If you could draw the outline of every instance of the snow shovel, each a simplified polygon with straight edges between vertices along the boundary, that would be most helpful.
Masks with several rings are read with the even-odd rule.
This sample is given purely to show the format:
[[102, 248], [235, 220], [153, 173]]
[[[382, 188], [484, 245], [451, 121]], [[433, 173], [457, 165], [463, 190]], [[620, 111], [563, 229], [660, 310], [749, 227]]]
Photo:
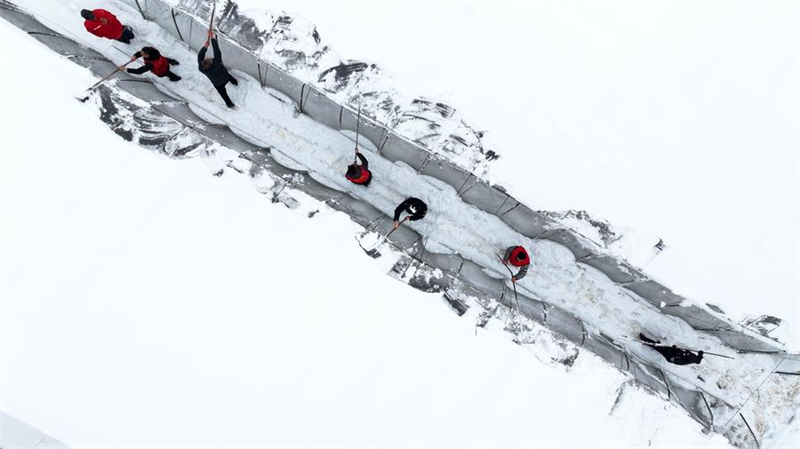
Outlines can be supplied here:
[[[102, 83], [112, 77], [113, 75], [122, 70], [128, 65], [135, 60], [130, 60], [121, 66], [117, 67], [117, 69], [113, 72], [101, 79], [89, 88], [85, 90], [90, 92], [97, 87]], [[86, 97], [79, 99], [82, 102], [86, 102], [89, 98], [88, 94]]]
[[[369, 253], [377, 249], [378, 247], [387, 242], [389, 237], [397, 229], [393, 229], [384, 236], [378, 237], [376, 241], [372, 244], [365, 247], [359, 243], [359, 244], [365, 252]], [[371, 231], [367, 231], [362, 234], [362, 238], [369, 233], [373, 233], [377, 234], [377, 232]], [[406, 221], [410, 217], [405, 217], [401, 222], [401, 224]]]
[[[735, 358], [717, 353], [708, 352], [703, 349], [703, 355], [710, 355], [729, 359], [733, 360]], [[642, 344], [653, 347], [668, 347], [667, 345], [663, 345], [645, 342], [643, 341], [637, 341]], [[700, 352], [700, 350], [693, 349], [689, 348], [679, 347], [681, 346], [674, 345], [676, 349], [696, 352]]]
[[517, 294], [516, 283], [513, 278], [514, 278], [513, 272], [511, 270], [506, 264], [503, 259], [499, 254], [495, 254], [499, 259], [503, 265], [508, 271], [510, 274], [512, 279], [512, 283], [514, 294], [517, 312], [519, 313], [519, 303]]

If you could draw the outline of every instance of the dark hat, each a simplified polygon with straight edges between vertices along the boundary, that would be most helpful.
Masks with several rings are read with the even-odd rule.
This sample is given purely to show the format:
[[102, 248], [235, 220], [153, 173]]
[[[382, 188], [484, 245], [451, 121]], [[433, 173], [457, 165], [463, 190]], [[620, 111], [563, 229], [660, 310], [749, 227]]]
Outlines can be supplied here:
[[91, 10], [86, 9], [82, 9], [80, 14], [81, 14], [82, 17], [87, 20], [93, 20], [95, 19], [95, 15], [94, 14]]
[[518, 252], [516, 256], [516, 259], [520, 261], [524, 260], [526, 257], [526, 255], [523, 248], [523, 251]]
[[346, 175], [351, 178], [357, 178], [360, 176], [361, 172], [361, 168], [357, 165], [356, 164], [352, 164], [348, 166]]

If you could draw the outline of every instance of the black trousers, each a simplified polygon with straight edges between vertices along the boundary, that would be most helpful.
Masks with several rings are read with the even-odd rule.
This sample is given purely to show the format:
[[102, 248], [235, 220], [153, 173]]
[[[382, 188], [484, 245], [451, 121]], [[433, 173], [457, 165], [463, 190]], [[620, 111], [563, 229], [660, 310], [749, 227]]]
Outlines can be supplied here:
[[125, 26], [124, 25], [122, 34], [117, 40], [126, 44], [130, 44], [130, 41], [135, 37], [134, 34], [129, 26]]
[[178, 81], [182, 79], [181, 77], [176, 74], [175, 74], [169, 70], [163, 75], [161, 76], [167, 77], [171, 80], [169, 81]]
[[215, 88], [223, 99], [228, 107], [231, 108], [235, 106], [227, 93], [226, 86], [229, 82], [235, 85], [238, 85], [238, 81], [229, 74], [228, 79], [224, 84], [218, 86], [214, 86]]

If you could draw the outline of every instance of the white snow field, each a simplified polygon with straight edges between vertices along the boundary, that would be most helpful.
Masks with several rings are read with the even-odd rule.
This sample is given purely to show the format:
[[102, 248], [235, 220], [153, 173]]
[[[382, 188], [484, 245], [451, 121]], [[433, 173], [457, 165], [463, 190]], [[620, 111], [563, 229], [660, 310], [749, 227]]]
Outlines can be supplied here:
[[256, 18], [283, 10], [314, 22], [323, 41], [344, 57], [378, 63], [391, 72], [401, 93], [437, 98], [453, 106], [478, 129], [488, 130], [487, 139], [502, 156], [490, 170], [491, 178], [534, 209], [555, 210], [577, 209], [664, 239], [668, 248], [643, 269], [677, 293], [694, 300], [719, 304], [731, 315], [768, 313], [786, 319], [784, 339], [796, 349], [800, 348], [800, 90], [800, 2], [794, 1], [735, 2], [326, 2], [285, 0], [242, 2], [245, 12]]
[[[210, 176], [199, 160], [172, 161], [123, 141], [70, 95], [95, 81], [87, 71], [59, 57], [12, 26], [0, 20], [0, 50], [9, 58], [27, 58], [31, 71], [0, 70], [0, 157], [1, 250], [0, 399], [3, 410], [73, 447], [444, 446], [643, 446], [726, 447], [724, 437], [702, 435], [699, 425], [673, 406], [634, 387], [611, 413], [623, 375], [597, 358], [580, 358], [572, 369], [534, 357], [531, 351], [509, 343], [502, 330], [475, 333], [473, 322], [452, 315], [437, 295], [422, 294], [378, 272], [352, 239], [356, 226], [343, 214], [322, 214], [310, 220], [269, 202], [238, 175]], [[312, 253], [318, 263], [306, 263]]]
[[[401, 285], [384, 278], [363, 263], [366, 259], [348, 237], [356, 229], [340, 214], [320, 217], [324, 224], [296, 217], [274, 208], [263, 208], [267, 204], [261, 197], [249, 194], [254, 204], [244, 204], [245, 199], [232, 199], [244, 193], [238, 186], [227, 188], [215, 185], [221, 182], [199, 175], [197, 167], [187, 168], [194, 163], [182, 162], [181, 170], [173, 161], [168, 169], [163, 162], [141, 152], [132, 158], [147, 158], [148, 163], [130, 161], [121, 164], [120, 153], [108, 154], [108, 148], [126, 147], [70, 98], [64, 98], [62, 106], [49, 110], [58, 117], [75, 116], [76, 123], [69, 122], [58, 124], [66, 129], [56, 135], [57, 142], [35, 142], [37, 150], [20, 151], [35, 159], [35, 165], [14, 152], [11, 161], [21, 161], [46, 181], [45, 185], [37, 182], [40, 190], [47, 190], [39, 196], [29, 187], [13, 185], [10, 188], [5, 181], [30, 182], [24, 171], [10, 167], [17, 175], [6, 175], [7, 148], [19, 146], [26, 139], [12, 132], [26, 133], [26, 127], [7, 125], [7, 113], [25, 121], [30, 128], [29, 116], [42, 115], [41, 108], [35, 114], [23, 114], [19, 103], [58, 105], [54, 97], [66, 97], [64, 87], [55, 88], [39, 101], [31, 101], [31, 98], [14, 101], [14, 96], [24, 92], [6, 93], [6, 86], [34, 83], [29, 75], [23, 80], [5, 80], [12, 72], [3, 70], [3, 105], [14, 103], [14, 112], [3, 112], [3, 366], [6, 366], [7, 353], [14, 353], [25, 361], [17, 366], [34, 366], [26, 355], [44, 359], [40, 362], [56, 365], [58, 360], [89, 360], [89, 355], [42, 357], [43, 348], [12, 347], [8, 352], [5, 345], [7, 321], [13, 321], [12, 328], [19, 332], [13, 340], [20, 341], [23, 329], [33, 329], [32, 324], [13, 314], [8, 319], [6, 298], [14, 298], [18, 315], [27, 315], [41, 324], [44, 312], [47, 316], [60, 310], [60, 314], [51, 315], [57, 321], [73, 309], [76, 301], [89, 302], [84, 306], [105, 308], [105, 313], [80, 312], [91, 322], [93, 318], [118, 315], [119, 322], [85, 324], [79, 331], [79, 341], [74, 343], [92, 346], [102, 344], [102, 348], [93, 348], [101, 354], [91, 356], [97, 365], [112, 355], [110, 353], [124, 348], [119, 357], [128, 357], [130, 352], [140, 352], [140, 357], [155, 358], [138, 366], [138, 377], [163, 387], [154, 387], [152, 402], [143, 400], [140, 383], [129, 393], [142, 402], [142, 406], [158, 404], [160, 409], [165, 396], [181, 403], [174, 407], [190, 407], [175, 414], [186, 414], [186, 420], [197, 426], [198, 420], [209, 419], [204, 429], [219, 427], [219, 440], [198, 440], [197, 444], [208, 445], [208, 441], [219, 441], [217, 445], [230, 445], [231, 428], [241, 429], [242, 442], [234, 444], [251, 445], [249, 438], [265, 438], [262, 444], [330, 444], [332, 441], [342, 445], [365, 444], [445, 444], [446, 445], [619, 445], [619, 444], [645, 445], [654, 437], [655, 444], [721, 444], [718, 439], [694, 435], [697, 425], [686, 418], [653, 416], [651, 423], [640, 423], [633, 427], [636, 436], [608, 435], [608, 442], [594, 432], [620, 431], [619, 423], [628, 419], [640, 419], [641, 414], [651, 414], [653, 409], [632, 409], [626, 403], [631, 399], [648, 402], [656, 399], [632, 391], [632, 395], [624, 395], [608, 424], [593, 416], [601, 406], [584, 406], [585, 404], [603, 404], [603, 399], [614, 399], [613, 392], [623, 377], [595, 359], [582, 358], [569, 375], [564, 375], [562, 368], [553, 368], [551, 364], [541, 364], [528, 357], [528, 360], [505, 360], [503, 353], [514, 359], [526, 357], [511, 354], [524, 349], [510, 345], [498, 336], [487, 337], [494, 343], [487, 346], [484, 354], [476, 345], [483, 346], [485, 342], [477, 344], [469, 320], [456, 321], [434, 296], [412, 293]], [[273, 114], [276, 122], [285, 128], [285, 121], [280, 118], [279, 104], [249, 92], [246, 98], [236, 97], [236, 90], [231, 89], [235, 101], [240, 104], [240, 110], [226, 116], [209, 84], [201, 75], [193, 71], [193, 55], [179, 51], [167, 54], [184, 62], [176, 71], [186, 78], [184, 82], [166, 87], [183, 97], [235, 124], [253, 138], [258, 138], [258, 132], [271, 132], [271, 126], [264, 126]], [[434, 219], [419, 224], [422, 232], [433, 236], [431, 244], [438, 241], [442, 251], [456, 250], [480, 261], [481, 248], [502, 246], [505, 238], [501, 235], [488, 236], [495, 240], [486, 240], [485, 232], [469, 232], [479, 230], [480, 217], [468, 209], [455, 209], [471, 225], [470, 228], [454, 226], [442, 232], [443, 228], [452, 222], [430, 215]], [[229, 367], [237, 364], [255, 364], [249, 367], [255, 373], [237, 371], [236, 375], [254, 380], [266, 370], [270, 376], [260, 377], [259, 381], [274, 375], [279, 385], [264, 386], [255, 381], [252, 390], [231, 381], [232, 395], [241, 400], [244, 395], [256, 410], [276, 400], [272, 395], [281, 396], [285, 403], [260, 414], [226, 396], [233, 403], [214, 412], [236, 410], [226, 420], [217, 416], [198, 418], [201, 409], [206, 415], [211, 407], [207, 404], [224, 401], [217, 396], [209, 397], [207, 402], [197, 395], [195, 389], [219, 388], [214, 376], [219, 377], [221, 384], [228, 385]], [[285, 145], [281, 150], [286, 155], [278, 160], [291, 166], [288, 156], [304, 158], [299, 162], [301, 166], [310, 166], [323, 175], [338, 173], [344, 165], [344, 153], [337, 157], [335, 133], [320, 134], [316, 141], [312, 133], [310, 143], [295, 139], [298, 145], [293, 148], [288, 140], [294, 138], [291, 134], [282, 137]], [[90, 376], [87, 395], [103, 395], [102, 399], [113, 401], [121, 385], [133, 385], [135, 382], [117, 383], [120, 373], [113, 371], [103, 376], [94, 365], [90, 374], [83, 370], [74, 373], [75, 367], [67, 362], [62, 366], [75, 376], [74, 379]], [[168, 431], [174, 424], [164, 417], [174, 415], [163, 411], [163, 415], [150, 417], [159, 422], [145, 428], [153, 430], [143, 444], [153, 444], [153, 438], [166, 438], [184, 446], [182, 439], [192, 432]], [[388, 212], [404, 196], [386, 183], [370, 190], [369, 201]], [[594, 316], [645, 313], [635, 310], [615, 310], [616, 303], [582, 303], [583, 308], [575, 312]], [[3, 409], [72, 445], [68, 439], [42, 423], [36, 414], [18, 404], [22, 411], [6, 410], [6, 388], [3, 388]], [[536, 243], [537, 260], [541, 260], [543, 270], [558, 275], [559, 251]], [[105, 339], [110, 334], [128, 328], [137, 339], [112, 344], [107, 340], [95, 342], [96, 334], [84, 329], [114, 330], [114, 332], [102, 332]], [[550, 291], [554, 298], [564, 294], [563, 283], [568, 282], [569, 276], [560, 282], [532, 277], [537, 293]], [[73, 26], [60, 11], [69, 11], [72, 16], [82, 6], [74, 4], [47, 5], [45, 13], [53, 13], [52, 19], [70, 28]], [[392, 180], [401, 181], [414, 173], [376, 158], [376, 170], [392, 174]], [[102, 185], [103, 196], [96, 199], [99, 204], [88, 206], [86, 186], [81, 190], [80, 182], [98, 176], [100, 179], [91, 183], [91, 191]], [[137, 23], [137, 29], [150, 42], [155, 42], [160, 48], [168, 45], [168, 40], [155, 29], [151, 34], [145, 23]], [[578, 426], [592, 437], [592, 443], [581, 439], [585, 435], [565, 435], [565, 422], [576, 423], [581, 413], [586, 414]], [[367, 381], [361, 377], [366, 368], [358, 363], [368, 364], [372, 368], [384, 365], [380, 376], [371, 371], [370, 382], [380, 378], [380, 383], [365, 390]], [[74, 67], [76, 82], [68, 87], [78, 91], [92, 82], [85, 72]], [[504, 370], [493, 371], [497, 363], [485, 359], [499, 357], [507, 363], [534, 363], [538, 368], [504, 365]], [[275, 363], [254, 357], [255, 347], [263, 350], [258, 352], [271, 355], [276, 353], [287, 358]], [[209, 350], [202, 346], [218, 347], [218, 357], [230, 363], [217, 363], [199, 352]], [[410, 356], [413, 360], [403, 360], [402, 366], [397, 365], [397, 355], [385, 347], [401, 352], [412, 349], [419, 352]], [[419, 194], [443, 210], [450, 208], [437, 202], [429, 187], [423, 187]], [[627, 334], [616, 327], [615, 320], [594, 321], [616, 335]], [[65, 230], [62, 221], [71, 222], [51, 215], [54, 209], [72, 218], [75, 229]], [[142, 342], [138, 339], [151, 340], [154, 345], [173, 345], [150, 352], [138, 347]], [[164, 179], [156, 178], [159, 188], [153, 186], [151, 177], [143, 178], [142, 173], [153, 174], [152, 166], [159, 166]], [[470, 406], [494, 412], [489, 414], [497, 419], [495, 426], [485, 425], [491, 420], [462, 403], [468, 401]], [[420, 384], [408, 390], [394, 389], [403, 382], [420, 375]], [[340, 183], [335, 186], [340, 189], [352, 189], [341, 183], [340, 176], [320, 176], [318, 179], [323, 181]], [[498, 399], [496, 389], [520, 390], [497, 403], [489, 403]], [[602, 391], [601, 397], [592, 402], [583, 390], [588, 387]], [[99, 284], [99, 294], [84, 297], [88, 282]], [[54, 195], [54, 185], [62, 197], [51, 208], [39, 207], [53, 200], [47, 197]], [[603, 283], [590, 273], [584, 273], [587, 288]], [[419, 401], [423, 410], [413, 401], [386, 407], [386, 404], [412, 398], [428, 398], [426, 402]], [[568, 381], [552, 379], [547, 376], [569, 378], [576, 383], [561, 390], [553, 387]], [[306, 126], [301, 129], [306, 137], [313, 128], [301, 118], [290, 126]], [[389, 342], [376, 341], [377, 333], [391, 333], [390, 330], [397, 330]], [[256, 417], [270, 421], [270, 430], [255, 425], [254, 429], [243, 423], [263, 422]], [[44, 390], [39, 404], [48, 403], [56, 388]], [[157, 201], [153, 197], [143, 204], [142, 198], [132, 198], [149, 189], [152, 196], [158, 195]], [[29, 379], [30, 375], [14, 378], [21, 385], [28, 383], [35, 385], [37, 377]], [[383, 292], [403, 292], [402, 301], [390, 300]], [[263, 222], [265, 241], [252, 242], [255, 236], [262, 237], [255, 226]], [[181, 384], [179, 391], [158, 376], [175, 376], [172, 380]], [[48, 61], [45, 72], [50, 71], [50, 65], [63, 64], [50, 55], [41, 58]], [[155, 254], [159, 259], [163, 259], [171, 246], [174, 250], [175, 260], [152, 260]], [[67, 207], [65, 197], [77, 198], [81, 208]], [[122, 56], [111, 52], [108, 47], [95, 46], [100, 51], [106, 50], [106, 55], [122, 61]], [[211, 371], [211, 380], [194, 380], [198, 372]], [[99, 149], [86, 146], [87, 140], [98, 147], [107, 147], [103, 157], [93, 153]], [[218, 197], [226, 205], [211, 204], [213, 210], [205, 209], [210, 198]], [[335, 425], [329, 422], [309, 426], [308, 420], [329, 421], [335, 418], [342, 420]], [[132, 370], [132, 361], [117, 362], [121, 371]], [[78, 139], [71, 146], [64, 141], [66, 135], [78, 134]], [[167, 202], [161, 197], [172, 187], [176, 196]], [[420, 310], [412, 310], [414, 303], [406, 309], [409, 299], [418, 298]], [[671, 440], [659, 442], [661, 433], [669, 433], [669, 438], [679, 437], [678, 443]], [[559, 406], [542, 402], [546, 390], [553, 395], [552, 402]], [[287, 225], [278, 223], [277, 215], [294, 218]], [[342, 280], [352, 276], [360, 285], [343, 285]], [[92, 174], [74, 175], [80, 168], [92, 167]], [[46, 121], [48, 130], [53, 130], [56, 119], [45, 120], [44, 117], [36, 122]], [[108, 184], [122, 185], [123, 192], [110, 192]], [[271, 292], [256, 303], [253, 292]], [[674, 414], [674, 409], [661, 404], [653, 408]], [[16, 400], [31, 405], [31, 392]], [[413, 429], [405, 429], [400, 423], [413, 422], [421, 425]], [[263, 315], [255, 317], [253, 305], [264, 307]], [[315, 264], [308, 265], [309, 253], [318, 252]], [[288, 234], [308, 239], [310, 243], [285, 238]], [[515, 380], [507, 380], [509, 373], [526, 373]], [[71, 275], [62, 267], [70, 265], [70, 269], [79, 269], [79, 274]], [[202, 212], [186, 210], [193, 202], [202, 209]], [[210, 273], [217, 280], [199, 277], [197, 272]], [[13, 40], [14, 46], [23, 46], [25, 36]], [[385, 322], [373, 323], [383, 313], [392, 326]], [[75, 320], [62, 324], [74, 333]], [[40, 248], [43, 253], [34, 259], [31, 248]], [[58, 351], [69, 352], [65, 348], [78, 349], [64, 342]], [[232, 350], [231, 347], [241, 347], [245, 340], [254, 347]], [[151, 307], [129, 308], [136, 303], [149, 303]], [[121, 241], [134, 236], [136, 241], [123, 246]], [[101, 217], [92, 218], [84, 214], [90, 209]], [[361, 334], [351, 321], [366, 326]], [[166, 334], [150, 335], [149, 326]], [[49, 329], [47, 334], [36, 336], [44, 340], [52, 340]], [[455, 353], [463, 356], [465, 364], [459, 366]], [[155, 316], [155, 313], [174, 313], [170, 318]], [[416, 340], [424, 349], [414, 347], [407, 339]], [[184, 278], [179, 277], [186, 264], [190, 269]], [[98, 264], [97, 269], [89, 269], [88, 259]], [[173, 222], [151, 223], [171, 216]], [[193, 310], [192, 305], [206, 306], [206, 311]], [[643, 318], [649, 323], [661, 319], [657, 316]], [[191, 201], [186, 200], [187, 186], [191, 186]], [[277, 374], [274, 372], [276, 364], [287, 371]], [[269, 213], [268, 221], [261, 215], [253, 217], [252, 213]], [[44, 151], [58, 151], [58, 156], [41, 154]], [[416, 326], [430, 326], [431, 335]], [[553, 431], [553, 437], [539, 436], [539, 433]], [[237, 217], [231, 224], [224, 222], [227, 216]], [[64, 294], [63, 287], [72, 287], [72, 294]], [[84, 158], [74, 152], [93, 152]], [[87, 113], [84, 124], [77, 112]], [[68, 69], [58, 70], [60, 81]], [[82, 406], [96, 411], [110, 408]], [[156, 366], [169, 366], [169, 372], [155, 368]], [[31, 313], [31, 304], [43, 304]], [[430, 396], [442, 402], [432, 406]], [[110, 167], [115, 164], [121, 173], [114, 173]], [[186, 179], [172, 172], [183, 170]], [[352, 309], [345, 309], [347, 302], [355, 302]], [[226, 208], [257, 209], [246, 212]], [[121, 217], [122, 224], [107, 221]], [[119, 291], [119, 285], [130, 285], [125, 291]], [[23, 237], [28, 234], [33, 242], [26, 243]], [[182, 354], [193, 351], [197, 359]], [[172, 371], [180, 371], [192, 375], [180, 376]], [[233, 180], [223, 181], [231, 185], [242, 182]], [[137, 163], [143, 163], [138, 169], [128, 169]], [[31, 203], [38, 207], [34, 212], [29, 212]], [[84, 232], [85, 241], [74, 238]], [[373, 294], [361, 296], [358, 293], [367, 290]], [[299, 388], [287, 391], [287, 383]], [[3, 384], [7, 386], [5, 370], [2, 374]], [[39, 282], [37, 276], [43, 276], [48, 282]], [[252, 325], [237, 325], [239, 319]], [[53, 279], [62, 280], [64, 285], [53, 283]], [[59, 303], [51, 310], [50, 300]], [[358, 393], [345, 389], [350, 384]], [[308, 435], [309, 428], [315, 429], [315, 435]], [[282, 273], [281, 268], [294, 273], [294, 275]], [[473, 362], [482, 368], [474, 368], [467, 361]], [[343, 403], [348, 404], [344, 414], [341, 409]], [[99, 136], [107, 136], [105, 146]], [[193, 329], [204, 337], [190, 334]], [[224, 234], [224, 241], [213, 242]], [[35, 291], [50, 288], [55, 292]], [[109, 232], [107, 242], [100, 241]], [[373, 304], [379, 296], [382, 304]], [[9, 267], [8, 260], [14, 260], [13, 267]], [[560, 416], [555, 410], [565, 408]], [[97, 431], [90, 426], [83, 431]], [[40, 241], [54, 239], [46, 245]], [[594, 298], [606, 294], [601, 290]], [[314, 350], [303, 346], [306, 341]], [[253, 232], [247, 232], [247, 227], [253, 226]], [[125, 412], [142, 419], [132, 411]], [[209, 183], [216, 184], [201, 191]], [[80, 214], [77, 218], [72, 216], [77, 210]], [[61, 251], [57, 248], [73, 244]], [[281, 391], [265, 391], [273, 387]], [[382, 414], [375, 411], [375, 407], [381, 408]], [[306, 420], [300, 427], [297, 420]], [[214, 263], [204, 259], [212, 256]], [[39, 130], [41, 123], [32, 124]], [[448, 240], [456, 235], [460, 240]], [[136, 285], [146, 279], [146, 285]], [[197, 292], [185, 291], [197, 287]], [[309, 299], [297, 299], [309, 294]], [[275, 135], [268, 135], [271, 143]], [[197, 286], [183, 284], [197, 282]], [[439, 363], [439, 371], [432, 367]], [[176, 305], [175, 298], [183, 299]], [[217, 267], [222, 261], [225, 268]], [[205, 87], [208, 92], [197, 91]], [[328, 151], [315, 151], [327, 147]], [[536, 408], [536, 412], [530, 412], [529, 408]], [[192, 435], [196, 437], [207, 437], [207, 435]], [[116, 440], [128, 442], [124, 437]], [[477, 339], [483, 342], [484, 334]], [[31, 290], [31, 283], [38, 287]], [[227, 322], [223, 317], [229, 313]], [[211, 283], [220, 283], [216, 288]], [[686, 438], [685, 433], [694, 434]], [[158, 322], [164, 329], [158, 329]], [[31, 259], [27, 265], [23, 261]], [[59, 410], [63, 413], [68, 407]], [[120, 436], [110, 433], [107, 436]]]

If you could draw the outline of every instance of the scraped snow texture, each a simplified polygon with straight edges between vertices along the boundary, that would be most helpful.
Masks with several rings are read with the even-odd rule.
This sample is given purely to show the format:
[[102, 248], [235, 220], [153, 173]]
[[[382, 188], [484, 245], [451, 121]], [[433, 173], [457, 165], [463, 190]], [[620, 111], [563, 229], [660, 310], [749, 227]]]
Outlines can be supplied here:
[[[610, 413], [625, 376], [593, 357], [579, 358], [571, 369], [535, 357], [524, 347], [510, 344], [501, 330], [474, 332], [473, 321], [458, 318], [442, 305], [439, 296], [419, 293], [378, 272], [350, 237], [358, 228], [345, 216], [324, 211], [311, 220], [270, 203], [238, 175], [210, 176], [199, 160], [170, 161], [122, 141], [66, 93], [94, 82], [87, 71], [57, 57], [13, 27], [0, 20], [0, 49], [9, 59], [29, 58], [31, 73], [0, 70], [0, 108], [0, 172], [2, 311], [0, 315], [1, 399], [3, 410], [73, 447], [238, 446], [320, 445], [331, 446], [506, 446], [515, 445], [586, 446], [654, 445], [718, 447], [727, 445], [722, 436], [706, 436], [684, 412], [632, 387]], [[319, 253], [319, 264], [306, 263], [309, 252]], [[38, 87], [25, 92], [7, 87], [28, 84]], [[59, 73], [60, 83], [50, 83], [52, 71]]]

